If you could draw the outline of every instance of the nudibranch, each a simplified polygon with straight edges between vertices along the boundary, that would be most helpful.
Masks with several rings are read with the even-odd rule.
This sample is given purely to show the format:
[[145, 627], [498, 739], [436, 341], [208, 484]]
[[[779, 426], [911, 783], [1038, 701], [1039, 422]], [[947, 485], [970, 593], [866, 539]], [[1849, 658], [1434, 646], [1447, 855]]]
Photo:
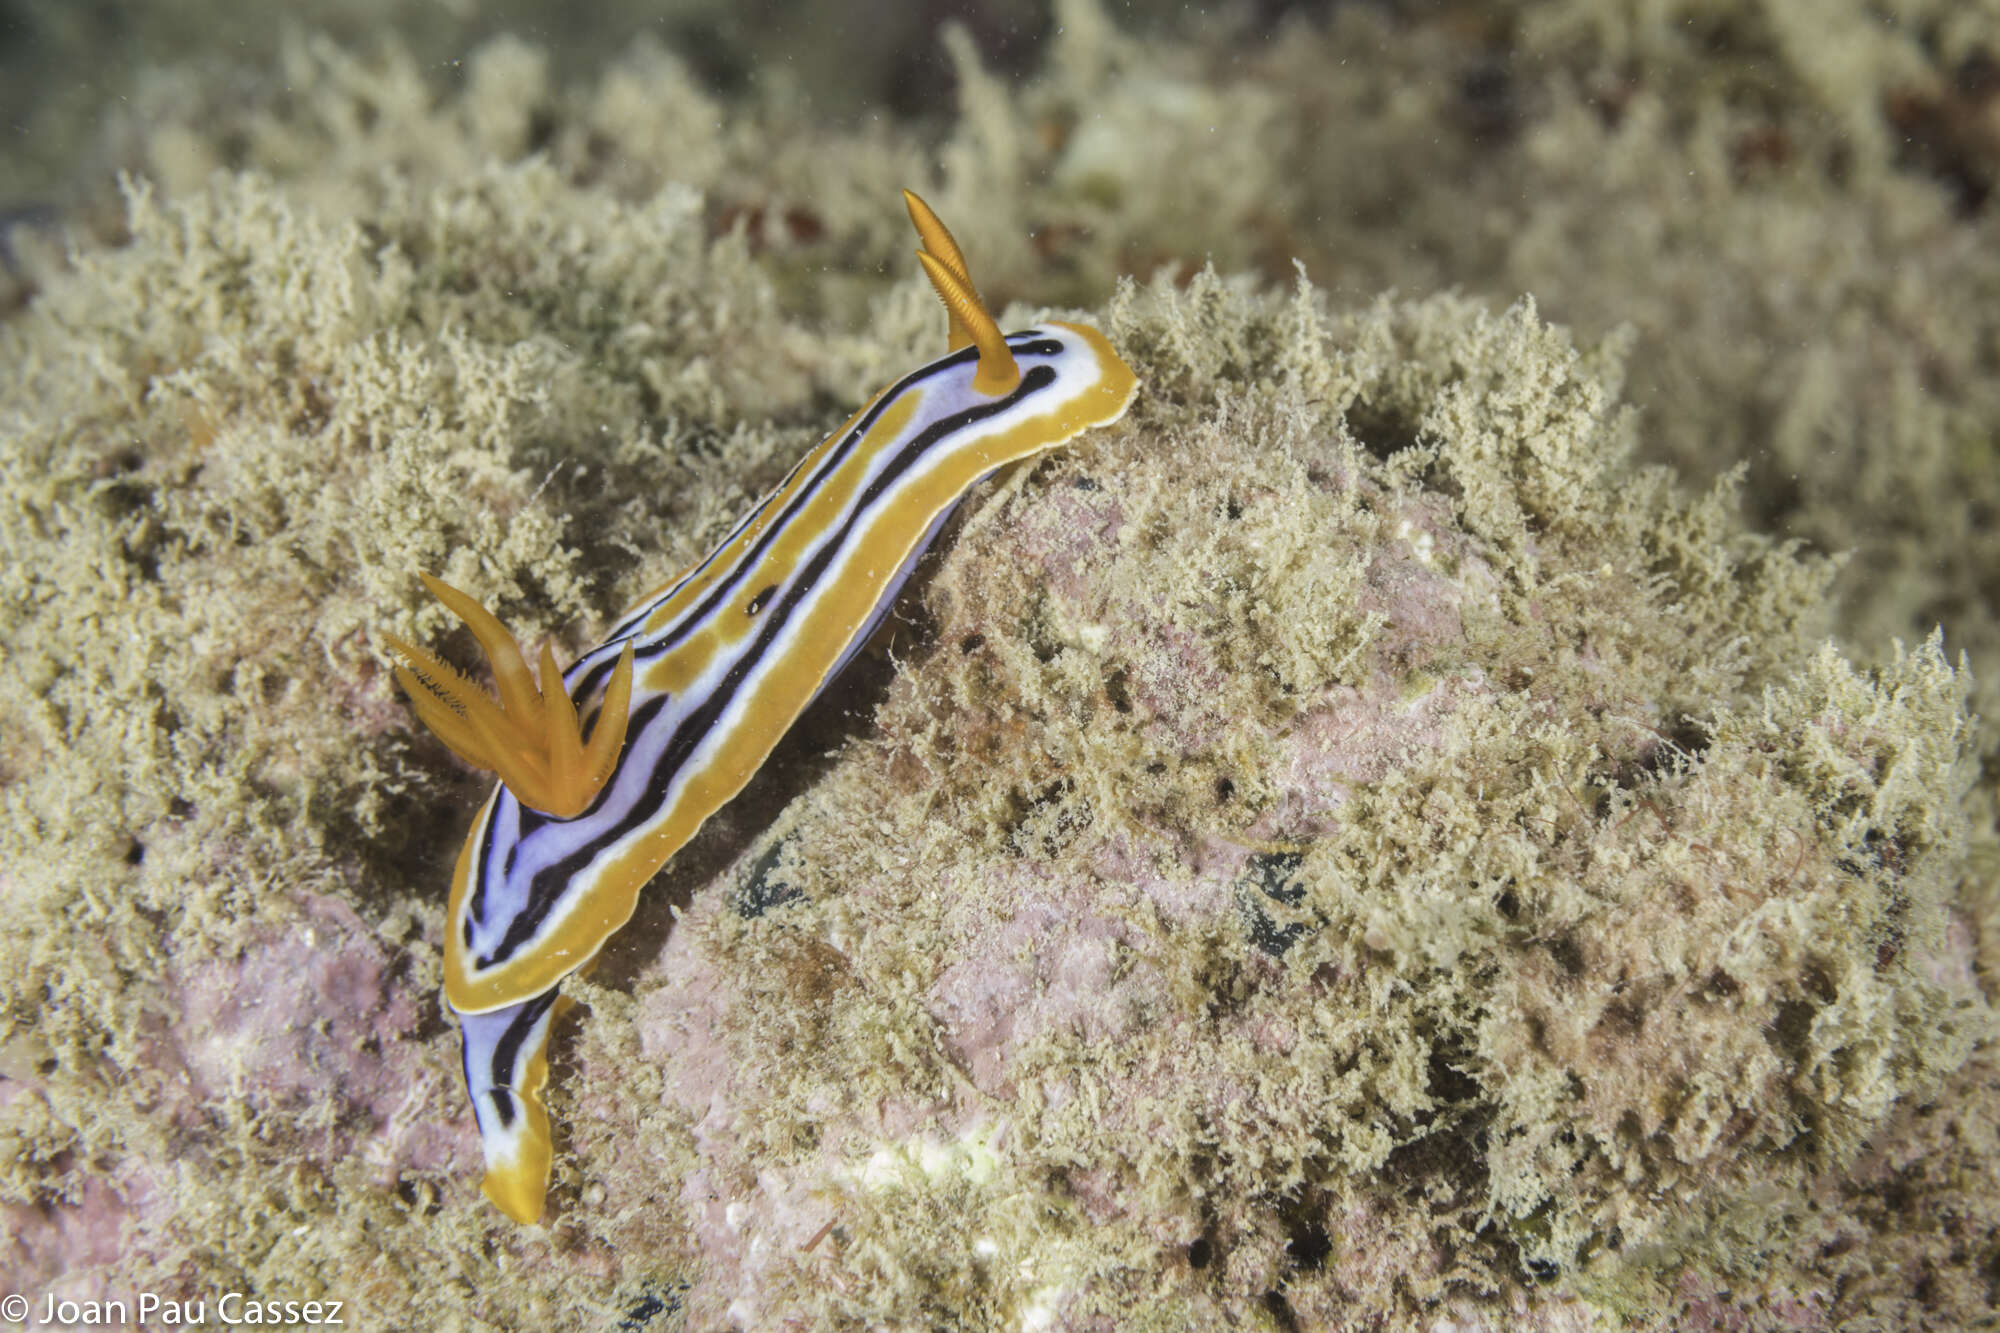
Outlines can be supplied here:
[[426, 586], [471, 629], [491, 660], [500, 697], [497, 703], [427, 651], [390, 639], [405, 664], [395, 672], [421, 720], [463, 758], [501, 779], [474, 819], [451, 880], [445, 943], [445, 997], [461, 1022], [464, 1073], [483, 1144], [486, 1196], [517, 1222], [540, 1220], [551, 1167], [546, 1048], [562, 980], [590, 961], [633, 912], [640, 889], [760, 767], [801, 712], [872, 634], [928, 543], [966, 492], [990, 472], [1121, 418], [1137, 389], [1136, 377], [1097, 329], [1056, 321], [1004, 336], [981, 299], [951, 233], [914, 193], [904, 197], [922, 244], [917, 257], [948, 311], [948, 353], [882, 390], [799, 462], [702, 561], [628, 610], [600, 643], [562, 672], [545, 646], [535, 678], [509, 632], [471, 597], [425, 575]]

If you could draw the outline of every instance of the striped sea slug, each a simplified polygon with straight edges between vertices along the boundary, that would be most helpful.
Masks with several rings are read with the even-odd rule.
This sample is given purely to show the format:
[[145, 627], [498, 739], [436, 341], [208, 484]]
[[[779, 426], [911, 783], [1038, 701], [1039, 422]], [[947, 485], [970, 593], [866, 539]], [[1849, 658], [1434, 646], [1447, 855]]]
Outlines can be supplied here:
[[562, 979], [587, 963], [633, 912], [640, 889], [757, 770], [806, 706], [870, 636], [931, 538], [968, 489], [993, 470], [1121, 418], [1136, 390], [1136, 377], [1096, 329], [1054, 321], [1004, 337], [979, 297], [951, 234], [919, 198], [904, 194], [923, 247], [917, 256], [949, 312], [949, 352], [885, 388], [801, 460], [702, 561], [627, 611], [601, 642], [562, 672], [545, 646], [536, 677], [502, 624], [469, 596], [425, 575], [426, 586], [468, 625], [490, 658], [501, 696], [497, 704], [429, 652], [391, 638], [406, 664], [396, 671], [420, 718], [460, 756], [502, 780], [474, 819], [452, 877], [446, 934], [445, 996], [461, 1022], [465, 1074], [485, 1150], [485, 1195], [518, 1222], [540, 1219], [550, 1171], [546, 1046]]

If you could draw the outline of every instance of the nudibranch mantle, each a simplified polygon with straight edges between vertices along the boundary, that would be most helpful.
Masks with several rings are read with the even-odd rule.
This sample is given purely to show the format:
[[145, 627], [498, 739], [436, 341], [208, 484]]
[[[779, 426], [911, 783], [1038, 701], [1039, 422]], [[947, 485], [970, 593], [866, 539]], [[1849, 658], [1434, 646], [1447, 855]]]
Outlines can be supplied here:
[[[549, 772], [535, 745], [567, 746], [573, 780], [555, 796], [577, 809], [566, 818], [535, 808], [503, 781], [476, 815], [453, 874], [447, 918], [444, 994], [461, 1019], [466, 1075], [486, 1154], [485, 1193], [512, 1218], [539, 1219], [551, 1164], [547, 1116], [541, 1102], [548, 1034], [562, 979], [588, 962], [632, 914], [642, 886], [752, 777], [802, 711], [871, 635], [929, 541], [968, 489], [993, 470], [1120, 419], [1137, 389], [1135, 376], [1096, 329], [1055, 321], [1002, 337], [973, 287], [955, 242], [919, 199], [905, 195], [926, 249], [918, 253], [950, 314], [950, 353], [891, 384], [807, 455], [701, 562], [626, 612], [603, 640], [560, 675], [573, 712], [540, 696], [511, 642], [499, 648], [473, 623], [496, 660], [507, 717], [432, 657], [398, 643], [415, 668], [398, 673], [426, 713], [482, 714], [470, 723], [443, 717], [440, 733], [467, 757], [497, 768], [461, 738], [475, 727], [521, 771]], [[575, 756], [605, 749], [582, 746], [577, 715], [622, 704], [625, 730], [614, 763], [586, 780]], [[463, 594], [435, 585], [455, 611]]]

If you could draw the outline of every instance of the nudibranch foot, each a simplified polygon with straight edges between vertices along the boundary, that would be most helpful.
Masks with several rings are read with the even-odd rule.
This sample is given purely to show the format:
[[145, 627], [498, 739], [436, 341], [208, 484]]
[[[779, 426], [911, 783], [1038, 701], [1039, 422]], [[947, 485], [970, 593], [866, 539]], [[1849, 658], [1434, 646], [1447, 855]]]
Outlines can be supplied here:
[[494, 772], [523, 805], [558, 819], [571, 819], [586, 810], [602, 790], [615, 766], [627, 730], [634, 661], [629, 640], [606, 686], [589, 743], [583, 741], [577, 713], [548, 645], [541, 650], [539, 690], [512, 635], [493, 614], [471, 597], [425, 573], [422, 580], [435, 597], [466, 622], [491, 662], [500, 694], [499, 705], [438, 657], [391, 635], [386, 641], [408, 664], [395, 672], [420, 718], [448, 747], [472, 765]]

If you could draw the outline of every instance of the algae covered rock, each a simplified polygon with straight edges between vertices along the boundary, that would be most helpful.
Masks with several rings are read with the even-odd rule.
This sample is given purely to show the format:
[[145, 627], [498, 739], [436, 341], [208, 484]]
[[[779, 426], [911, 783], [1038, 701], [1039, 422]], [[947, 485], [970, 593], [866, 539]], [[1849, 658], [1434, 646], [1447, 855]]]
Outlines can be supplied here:
[[[1987, 1017], [1946, 898], [1963, 847], [1964, 683], [1931, 643], [1866, 677], [1809, 636], [1826, 568], [1731, 524], [1726, 489], [1696, 501], [1623, 464], [1634, 423], [1616, 404], [1617, 347], [1581, 354], [1525, 305], [1501, 315], [1448, 298], [1328, 318], [1305, 287], [1287, 303], [1201, 278], [1121, 296], [1108, 326], [1149, 388], [1127, 423], [1084, 439], [979, 507], [929, 585], [934, 627], [889, 684], [875, 722], [690, 905], [634, 984], [637, 1045], [594, 1022], [579, 1066], [578, 1106], [634, 1058], [661, 1071], [660, 1116], [683, 1127], [690, 1174], [575, 1170], [636, 1233], [673, 1200], [695, 1212], [703, 1275], [688, 1298], [697, 1322], [908, 1320], [1053, 1327], [1231, 1325], [1283, 1306], [1305, 1327], [1360, 1309], [1414, 1313], [1544, 1281], [1585, 1300], [1673, 1271], [1738, 1273], [1744, 1232], [1783, 1245], [1812, 1182], [1847, 1162], [1899, 1097], [1935, 1090]], [[578, 1138], [612, 1156], [646, 1121], [613, 1113]]]
[[[771, 98], [750, 114], [700, 89], [675, 57], [646, 44], [571, 87], [526, 43], [494, 41], [446, 95], [409, 59], [288, 45], [286, 100], [209, 131], [165, 123], [107, 232], [27, 275], [0, 328], [0, 1191], [0, 1269], [21, 1290], [347, 1300], [351, 1323], [388, 1326], [871, 1327], [1811, 1326], [1989, 1304], [1991, 1181], [1991, 815], [1976, 792], [1969, 675], [1934, 638], [1867, 669], [1828, 643], [1831, 560], [1751, 531], [1728, 479], [1697, 495], [1637, 459], [1709, 417], [1625, 403], [1624, 381], [1676, 382], [1647, 333], [1578, 341], [1526, 301], [1349, 299], [1186, 267], [1110, 292], [1110, 276], [1209, 247], [1232, 270], [1317, 247], [1301, 222], [1341, 172], [1297, 181], [1252, 145], [1313, 143], [1272, 90], [1123, 35], [1074, 4], [1049, 75], [1012, 90], [954, 38], [964, 114], [938, 154], [902, 132], [840, 133]], [[388, 682], [380, 635], [441, 636], [412, 573], [439, 571], [571, 651], [712, 541], [861, 397], [935, 351], [940, 321], [907, 252], [893, 186], [928, 183], [936, 159], [999, 296], [1085, 303], [1145, 382], [1128, 419], [979, 489], [898, 619], [751, 788], [669, 866], [592, 978], [553, 1059], [560, 1165], [547, 1227], [513, 1228], [477, 1198], [477, 1150], [436, 988], [444, 883], [481, 783], [418, 734]], [[1362, 109], [1372, 95], [1326, 74], [1362, 16], [1264, 67]], [[1180, 164], [1200, 179], [1256, 179], [1216, 218], [1176, 203], [1159, 178]], [[1434, 131], [1416, 90], [1360, 140], [1374, 159]], [[1378, 232], [1359, 273], [1411, 248], [1402, 230]], [[1443, 36], [1396, 47], [1420, 65]]]

